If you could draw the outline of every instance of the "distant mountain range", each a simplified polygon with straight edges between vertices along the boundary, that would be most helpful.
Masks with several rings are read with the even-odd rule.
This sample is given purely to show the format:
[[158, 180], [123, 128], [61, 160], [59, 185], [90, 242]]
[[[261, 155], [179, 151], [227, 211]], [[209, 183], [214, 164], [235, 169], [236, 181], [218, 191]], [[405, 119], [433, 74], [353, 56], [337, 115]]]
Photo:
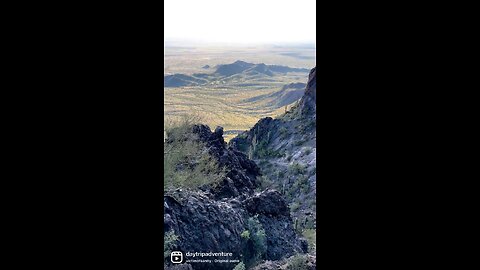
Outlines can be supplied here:
[[[309, 69], [301, 68], [292, 68], [287, 66], [273, 65], [267, 65], [263, 63], [258, 64], [250, 63], [238, 60], [235, 63], [219, 65], [215, 67], [215, 71], [209, 74], [205, 73], [199, 73], [191, 75], [181, 74], [177, 74], [169, 75], [164, 77], [164, 87], [180, 87], [187, 86], [204, 85], [216, 80], [220, 80], [235, 75], [241, 75], [247, 77], [259, 76], [272, 77], [272, 76], [285, 74], [291, 72], [309, 73]], [[205, 65], [202, 69], [209, 69], [212, 67]]]

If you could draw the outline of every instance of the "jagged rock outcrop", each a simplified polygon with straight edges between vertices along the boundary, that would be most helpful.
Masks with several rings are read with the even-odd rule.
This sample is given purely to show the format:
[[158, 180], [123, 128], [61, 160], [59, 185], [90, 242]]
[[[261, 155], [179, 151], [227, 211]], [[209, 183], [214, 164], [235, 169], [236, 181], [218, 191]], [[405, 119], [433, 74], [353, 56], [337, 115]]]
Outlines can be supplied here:
[[[177, 191], [165, 196], [164, 201], [164, 225], [165, 231], [172, 231], [180, 238], [176, 244], [176, 251], [189, 252], [232, 252], [234, 258], [239, 258], [243, 251], [244, 245], [242, 237], [240, 235], [245, 229], [245, 219], [249, 216], [244, 209], [241, 202], [236, 199], [217, 201], [199, 192], [181, 191]], [[225, 264], [217, 265], [213, 265], [209, 263], [192, 263], [193, 269], [230, 269], [234, 267], [232, 266], [221, 268]]]
[[[243, 153], [227, 146], [223, 138], [223, 128], [217, 127], [213, 133], [207, 125], [194, 125], [191, 130], [198, 140], [204, 142], [209, 152], [227, 172], [225, 179], [215, 187], [206, 187], [201, 190], [196, 191], [180, 189], [169, 191], [164, 196], [164, 227], [166, 232], [173, 231], [179, 238], [175, 244], [175, 251], [190, 252], [230, 252], [234, 254], [230, 259], [247, 259], [240, 257], [248, 247], [247, 240], [240, 235], [248, 228], [247, 220], [252, 217], [256, 217], [265, 231], [267, 249], [264, 259], [271, 260], [276, 260], [298, 253], [305, 252], [305, 240], [298, 237], [293, 227], [293, 222], [286, 202], [278, 191], [268, 190], [255, 194], [255, 189], [258, 185], [257, 178], [260, 174], [259, 167]], [[236, 265], [229, 263], [191, 263], [192, 269], [231, 269]], [[169, 142], [168, 138], [165, 143]]]
[[289, 239], [295, 239], [296, 235], [287, 205], [281, 194], [275, 190], [266, 190], [261, 193], [251, 197], [245, 200], [244, 203], [249, 214], [252, 215], [258, 214], [258, 218], [266, 232], [268, 249], [267, 250], [267, 257], [271, 260], [276, 260], [280, 259], [293, 250], [300, 251], [304, 253], [308, 251], [303, 248], [308, 247], [308, 245], [305, 240], [301, 239], [298, 241], [289, 241]]
[[197, 135], [202, 142], [206, 143], [209, 153], [218, 160], [219, 166], [226, 168], [227, 172], [226, 177], [221, 185], [219, 185], [207, 190], [212, 193], [216, 199], [239, 196], [243, 194], [252, 194], [257, 185], [256, 178], [260, 173], [259, 167], [244, 154], [231, 148], [228, 148], [223, 138], [223, 127], [217, 127], [214, 132], [211, 132], [209, 127], [205, 125], [195, 125], [193, 128], [193, 133]]
[[279, 192], [275, 190], [267, 190], [263, 192], [250, 197], [245, 201], [245, 205], [247, 209], [250, 213], [257, 214], [272, 216], [279, 216], [284, 215], [289, 212], [284, 200]]

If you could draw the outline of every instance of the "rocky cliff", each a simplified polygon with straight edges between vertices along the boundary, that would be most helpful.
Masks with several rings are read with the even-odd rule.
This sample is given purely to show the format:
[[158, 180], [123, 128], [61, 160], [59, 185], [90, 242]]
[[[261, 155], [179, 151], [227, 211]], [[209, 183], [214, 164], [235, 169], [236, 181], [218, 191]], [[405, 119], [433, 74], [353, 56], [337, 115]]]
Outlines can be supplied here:
[[[219, 127], [213, 132], [206, 125], [193, 125], [192, 130], [198, 140], [204, 142], [207, 150], [226, 171], [226, 177], [217, 185], [210, 185], [204, 186], [199, 190], [178, 189], [169, 191], [164, 195], [164, 224], [165, 232], [173, 232], [179, 239], [175, 241], [173, 250], [182, 251], [185, 257], [186, 252], [230, 252], [234, 255], [230, 259], [250, 260], [247, 254], [256, 254], [257, 243], [252, 242], [253, 237], [246, 237], [245, 231], [254, 234], [249, 221], [254, 220], [261, 224], [254, 230], [264, 233], [266, 250], [258, 256], [261, 260], [278, 260], [296, 253], [305, 253], [308, 248], [307, 242], [299, 237], [295, 231], [294, 226], [287, 203], [280, 192], [272, 189], [267, 189], [260, 192], [254, 191], [260, 185], [257, 179], [260, 175], [260, 168], [243, 153], [227, 145], [223, 139], [223, 129]], [[191, 263], [192, 269], [231, 269], [236, 265], [229, 263]], [[224, 259], [222, 258], [202, 258], [206, 259]], [[170, 138], [164, 142], [169, 143]], [[166, 260], [167, 266], [170, 260]]]
[[300, 99], [299, 105], [297, 109], [299, 112], [305, 116], [310, 117], [316, 119], [316, 95], [317, 91], [316, 84], [316, 67], [314, 67], [310, 72], [304, 96]]
[[259, 179], [260, 188], [274, 188], [280, 191], [289, 205], [295, 224], [302, 229], [316, 229], [316, 204], [315, 200], [316, 188], [316, 97], [317, 93], [316, 82], [316, 68], [312, 68], [309, 74], [304, 93], [299, 102], [283, 115], [274, 119], [269, 117], [261, 119], [253, 128], [240, 134], [229, 142], [229, 146], [233, 149], [244, 153], [258, 164], [262, 175]]

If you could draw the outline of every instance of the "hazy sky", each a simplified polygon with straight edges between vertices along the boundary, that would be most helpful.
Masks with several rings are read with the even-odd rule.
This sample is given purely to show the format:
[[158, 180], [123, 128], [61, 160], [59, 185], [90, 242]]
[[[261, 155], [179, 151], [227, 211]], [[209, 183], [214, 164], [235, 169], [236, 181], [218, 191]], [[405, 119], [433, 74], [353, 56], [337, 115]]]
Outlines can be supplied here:
[[314, 43], [316, 30], [316, 5], [315, 0], [165, 0], [165, 40], [193, 40], [203, 42], [255, 43], [278, 43], [285, 42]]

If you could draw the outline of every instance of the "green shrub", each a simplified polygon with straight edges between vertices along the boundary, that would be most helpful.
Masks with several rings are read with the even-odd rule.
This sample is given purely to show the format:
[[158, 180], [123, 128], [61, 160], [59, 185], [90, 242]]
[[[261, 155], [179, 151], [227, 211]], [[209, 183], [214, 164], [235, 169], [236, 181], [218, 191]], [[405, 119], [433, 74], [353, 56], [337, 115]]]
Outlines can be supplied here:
[[306, 172], [306, 168], [305, 166], [298, 163], [299, 162], [294, 162], [293, 164], [289, 165], [289, 169], [292, 174], [293, 175], [304, 174]]
[[305, 194], [306, 192], [307, 194], [310, 190], [310, 184], [308, 182], [308, 176], [306, 175], [302, 175], [298, 177], [297, 182], [298, 180], [298, 185], [300, 189], [300, 192]]
[[295, 212], [300, 206], [301, 205], [297, 202], [295, 202], [291, 204], [290, 207], [291, 212]]
[[242, 262], [238, 263], [233, 269], [234, 270], [245, 270], [245, 264]]
[[247, 221], [247, 225], [249, 234], [249, 238], [247, 242], [246, 249], [244, 252], [244, 258], [247, 258], [246, 264], [247, 268], [249, 268], [256, 263], [261, 259], [263, 259], [266, 253], [267, 248], [266, 237], [266, 233], [258, 219], [258, 214], [257, 216], [251, 217]]
[[306, 175], [296, 173], [292, 173], [292, 175], [294, 175], [295, 180], [292, 185], [288, 188], [286, 192], [288, 197], [294, 198], [293, 194], [294, 195], [295, 195], [299, 193], [308, 193], [310, 189], [310, 185], [308, 182], [308, 176]]
[[169, 257], [171, 252], [172, 252], [176, 242], [179, 238], [174, 233], [174, 231], [168, 231], [164, 236], [164, 259], [168, 258]]
[[313, 218], [310, 218], [306, 217], [305, 222], [304, 228], [305, 227], [307, 229], [314, 229], [315, 225], [315, 222]]
[[309, 252], [314, 253], [315, 253], [316, 247], [316, 230], [314, 229], [304, 229], [302, 233], [303, 237], [307, 240], [308, 244]]
[[280, 137], [281, 139], [285, 139], [287, 138], [289, 134], [288, 129], [282, 126], [279, 130]]
[[301, 139], [297, 141], [293, 144], [296, 146], [300, 146], [303, 145], [306, 141], [307, 140]]
[[258, 219], [258, 216], [254, 216], [256, 217], [249, 218], [248, 223], [249, 231], [252, 231], [251, 238], [254, 244], [256, 254], [259, 258], [263, 256], [266, 252], [267, 247], [266, 242], [266, 233]]
[[225, 169], [219, 167], [218, 162], [209, 154], [205, 144], [199, 141], [197, 136], [192, 131], [192, 120], [186, 119], [181, 122], [166, 128], [165, 132], [168, 139], [164, 144], [164, 189], [167, 190], [178, 188], [196, 189], [203, 185], [212, 184], [216, 184], [223, 180], [225, 176]]
[[245, 231], [241, 233], [241, 237], [248, 240], [249, 238], [250, 240], [250, 232], [247, 230], [245, 230]]
[[305, 257], [299, 254], [293, 256], [290, 260], [287, 267], [288, 270], [303, 270], [307, 269], [307, 261]]
[[258, 147], [256, 151], [254, 153], [254, 157], [262, 158], [273, 157], [280, 157], [283, 155], [280, 151], [276, 151], [268, 148], [265, 146], [261, 146], [263, 147]]

